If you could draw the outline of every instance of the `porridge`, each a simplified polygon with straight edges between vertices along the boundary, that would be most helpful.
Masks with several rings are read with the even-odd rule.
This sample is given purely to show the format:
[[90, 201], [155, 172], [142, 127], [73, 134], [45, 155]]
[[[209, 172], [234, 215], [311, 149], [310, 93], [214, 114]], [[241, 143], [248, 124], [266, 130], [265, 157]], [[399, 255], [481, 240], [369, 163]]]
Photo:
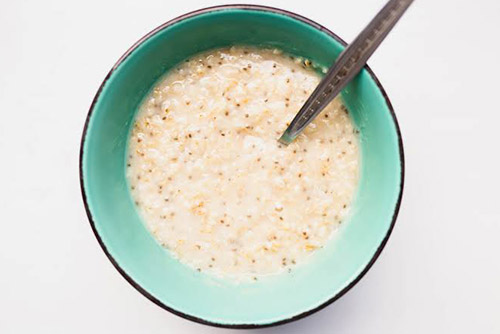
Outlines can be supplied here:
[[321, 79], [309, 61], [284, 55], [277, 50], [232, 47], [198, 55], [184, 62], [168, 73], [155, 87], [141, 105], [131, 132], [127, 165], [127, 175], [132, 195], [146, 225], [157, 240], [182, 262], [197, 270], [225, 278], [257, 280], [260, 276], [290, 271], [327, 243], [348, 213], [358, 182], [359, 157], [358, 136], [347, 110], [337, 97], [289, 147], [279, 144], [277, 140]]

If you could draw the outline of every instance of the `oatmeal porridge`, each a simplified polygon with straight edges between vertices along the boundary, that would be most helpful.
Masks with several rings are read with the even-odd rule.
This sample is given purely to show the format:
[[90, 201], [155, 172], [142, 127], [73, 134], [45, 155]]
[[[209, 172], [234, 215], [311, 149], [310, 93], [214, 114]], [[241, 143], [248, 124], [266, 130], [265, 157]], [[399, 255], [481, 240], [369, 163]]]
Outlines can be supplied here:
[[284, 55], [280, 51], [242, 47], [233, 47], [201, 54], [187, 60], [169, 72], [153, 89], [141, 106], [131, 132], [127, 165], [127, 175], [132, 195], [146, 225], [156, 239], [180, 261], [199, 271], [226, 278], [257, 280], [262, 276], [290, 271], [327, 243], [348, 214], [357, 187], [360, 161], [357, 132], [347, 110], [339, 98], [335, 99], [301, 135], [289, 146], [280, 145], [277, 140], [321, 79], [309, 61]]

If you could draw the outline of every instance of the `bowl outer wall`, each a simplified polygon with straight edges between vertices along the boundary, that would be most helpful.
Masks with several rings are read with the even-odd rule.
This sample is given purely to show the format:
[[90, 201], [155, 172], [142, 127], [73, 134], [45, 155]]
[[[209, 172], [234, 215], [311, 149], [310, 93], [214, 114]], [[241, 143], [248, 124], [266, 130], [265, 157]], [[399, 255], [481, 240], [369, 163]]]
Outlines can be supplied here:
[[[338, 37], [319, 25], [292, 13], [260, 6], [223, 6], [194, 12], [169, 22], [153, 31], [131, 48], [119, 61], [108, 75], [96, 96], [89, 113], [82, 140], [80, 169], [83, 195], [88, 215], [97, 238], [111, 261], [130, 283], [157, 304], [177, 314], [196, 321], [224, 327], [245, 327], [264, 326], [286, 322], [306, 315], [332, 302], [358, 281], [375, 260], [386, 242], [395, 221], [401, 198], [404, 168], [402, 144], [397, 122], [386, 94], [371, 71], [367, 68], [343, 91], [343, 96], [361, 133], [362, 156], [363, 160], [360, 187], [351, 221], [344, 224], [337, 241], [328, 245], [312, 261], [285, 278], [266, 279], [256, 284], [237, 286], [214, 280], [180, 265], [159, 246], [145, 229], [133, 206], [124, 177], [126, 139], [134, 112], [142, 98], [164, 72], [191, 54], [211, 48], [237, 43], [278, 47], [290, 53], [302, 55], [328, 66], [341, 51], [343, 43]], [[196, 37], [196, 31], [203, 27], [213, 29], [210, 33], [219, 37], [217, 41]], [[226, 32], [229, 25], [241, 25], [247, 19], [248, 33], [242, 34], [236, 29]], [[125, 92], [136, 92], [129, 95], [117, 106], [117, 99]], [[148, 60], [155, 65], [144, 71], [144, 62]], [[168, 49], [157, 46], [169, 39]], [[175, 42], [170, 39], [175, 34], [182, 37]], [[273, 28], [271, 36], [263, 31]], [[257, 27], [249, 23], [259, 22]]]

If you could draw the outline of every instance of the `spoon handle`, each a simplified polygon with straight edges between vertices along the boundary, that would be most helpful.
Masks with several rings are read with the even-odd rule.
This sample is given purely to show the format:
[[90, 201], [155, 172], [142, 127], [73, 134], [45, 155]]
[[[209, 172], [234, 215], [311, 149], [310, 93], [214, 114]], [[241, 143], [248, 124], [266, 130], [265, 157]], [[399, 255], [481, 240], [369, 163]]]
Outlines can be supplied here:
[[339, 56], [334, 64], [329, 70], [311, 95], [304, 104], [291, 123], [279, 140], [282, 143], [287, 145], [293, 141], [304, 129], [341, 91], [357, 74], [362, 69], [369, 58], [381, 43], [414, 0], [390, 0], [381, 10], [368, 25], [344, 51]]

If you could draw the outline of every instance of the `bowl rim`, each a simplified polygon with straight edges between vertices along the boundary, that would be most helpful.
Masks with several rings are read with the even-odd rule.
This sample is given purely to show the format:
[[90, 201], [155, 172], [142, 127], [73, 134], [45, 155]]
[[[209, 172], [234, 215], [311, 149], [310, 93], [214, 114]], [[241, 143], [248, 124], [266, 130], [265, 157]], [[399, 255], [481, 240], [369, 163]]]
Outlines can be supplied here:
[[299, 21], [327, 34], [345, 47], [346, 42], [327, 28], [301, 15], [279, 8], [268, 6], [248, 4], [226, 4], [207, 7], [192, 11], [165, 22], [145, 35], [132, 45], [119, 59], [108, 73], [101, 84], [90, 106], [85, 122], [80, 143], [79, 162], [79, 177], [81, 192], [86, 213], [94, 235], [105, 254], [111, 263], [127, 282], [148, 299], [162, 308], [178, 316], [198, 323], [215, 327], [237, 329], [249, 329], [270, 327], [284, 324], [304, 318], [326, 307], [341, 297], [361, 280], [377, 260], [385, 246], [394, 228], [401, 204], [404, 186], [405, 168], [405, 162], [402, 135], [393, 107], [386, 92], [377, 77], [367, 64], [363, 67], [374, 81], [382, 95], [389, 110], [396, 132], [400, 157], [401, 177], [398, 196], [389, 228], [376, 251], [370, 260], [360, 273], [339, 292], [320, 305], [291, 317], [263, 324], [244, 323], [240, 324], [228, 324], [211, 321], [182, 312], [166, 305], [147, 291], [130, 277], [108, 251], [106, 246], [98, 232], [89, 206], [86, 191], [84, 186], [83, 167], [84, 145], [90, 120], [97, 102], [106, 83], [114, 72], [129, 55], [140, 45], [160, 31], [183, 20], [206, 13], [227, 10], [236, 9], [267, 12], [284, 15]]

